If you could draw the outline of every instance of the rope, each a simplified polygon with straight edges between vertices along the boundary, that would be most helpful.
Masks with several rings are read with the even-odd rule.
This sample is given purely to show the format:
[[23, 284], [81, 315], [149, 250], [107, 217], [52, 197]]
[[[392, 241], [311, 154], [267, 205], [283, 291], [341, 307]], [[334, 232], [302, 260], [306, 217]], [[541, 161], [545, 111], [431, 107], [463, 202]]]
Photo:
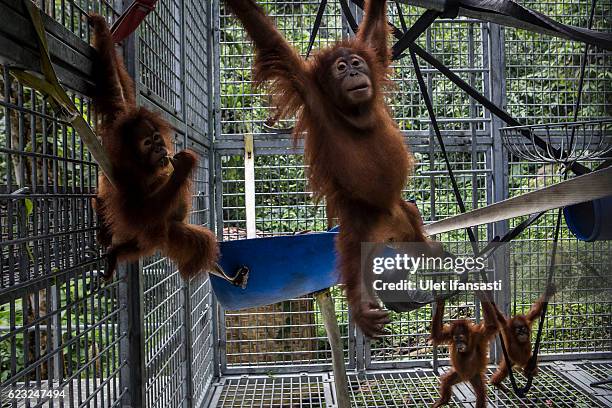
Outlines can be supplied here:
[[36, 5], [29, 0], [23, 0], [36, 34], [35, 37], [38, 44], [41, 60], [42, 79], [39, 74], [16, 68], [11, 68], [10, 73], [19, 81], [49, 96], [55, 109], [68, 120], [80, 136], [87, 148], [113, 186], [112, 165], [105, 150], [96, 136], [60, 83], [50, 58], [44, 25], [40, 11]]
[[304, 59], [308, 59], [313, 47], [316, 38], [318, 33], [327, 4], [327, 0], [322, 0], [319, 5], [315, 20], [310, 36], [307, 51]]

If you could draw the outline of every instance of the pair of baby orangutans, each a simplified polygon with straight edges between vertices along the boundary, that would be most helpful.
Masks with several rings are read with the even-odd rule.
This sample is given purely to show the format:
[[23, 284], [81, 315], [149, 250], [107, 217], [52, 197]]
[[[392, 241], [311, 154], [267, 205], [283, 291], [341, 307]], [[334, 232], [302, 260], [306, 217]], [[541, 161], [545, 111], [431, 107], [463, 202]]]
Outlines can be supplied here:
[[[489, 343], [500, 330], [503, 340], [512, 365], [522, 369], [525, 375], [536, 374], [538, 365], [531, 367], [529, 363], [532, 356], [531, 335], [533, 323], [541, 316], [545, 304], [554, 293], [554, 287], [550, 287], [531, 307], [526, 315], [517, 315], [511, 318], [507, 317], [490, 301], [487, 295], [480, 296], [483, 312], [483, 321], [478, 325], [467, 319], [455, 320], [448, 324], [441, 324], [444, 312], [444, 301], [437, 302], [431, 329], [431, 339], [434, 345], [441, 344], [448, 344], [450, 348], [450, 361], [452, 366], [450, 370], [440, 378], [440, 397], [432, 407], [436, 408], [450, 402], [452, 386], [462, 382], [468, 382], [472, 385], [476, 399], [476, 408], [486, 408], [486, 386], [485, 373], [489, 359], [488, 355]], [[501, 383], [509, 374], [509, 363], [504, 358], [490, 379], [491, 384], [502, 387]]]
[[[226, 0], [227, 5], [243, 24], [257, 51], [253, 71], [256, 84], [269, 83], [278, 108], [277, 118], [297, 114], [296, 139], [306, 133], [305, 156], [309, 169], [310, 186], [318, 198], [323, 198], [342, 226], [337, 241], [338, 265], [356, 323], [367, 336], [382, 334], [383, 325], [389, 321], [387, 312], [381, 309], [371, 290], [362, 291], [360, 263], [360, 242], [426, 242], [418, 209], [402, 200], [402, 192], [413, 165], [413, 158], [404, 145], [402, 135], [384, 102], [383, 89], [388, 83], [390, 56], [387, 40], [386, 0], [368, 1], [364, 20], [355, 38], [344, 40], [319, 52], [307, 62], [288, 44], [254, 0]], [[177, 263], [182, 276], [188, 277], [213, 267], [218, 254], [215, 237], [208, 229], [185, 223], [190, 201], [189, 177], [197, 162], [195, 154], [187, 149], [172, 156], [171, 127], [158, 115], [136, 105], [133, 84], [115, 51], [108, 27], [103, 17], [95, 15], [89, 18], [94, 30], [94, 45], [100, 55], [95, 67], [96, 92], [94, 100], [101, 117], [100, 135], [113, 166], [115, 186], [102, 174], [95, 206], [101, 220], [100, 243], [109, 249], [105, 277], [111, 277], [118, 261], [134, 260], [159, 250]]]

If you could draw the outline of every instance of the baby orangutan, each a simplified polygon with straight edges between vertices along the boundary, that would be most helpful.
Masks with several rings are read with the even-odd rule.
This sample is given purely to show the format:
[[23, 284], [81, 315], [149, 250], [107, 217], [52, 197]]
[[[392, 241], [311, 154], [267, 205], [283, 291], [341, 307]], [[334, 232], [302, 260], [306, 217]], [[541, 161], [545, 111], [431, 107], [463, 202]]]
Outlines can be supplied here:
[[340, 229], [336, 243], [339, 269], [355, 323], [368, 336], [382, 335], [384, 324], [389, 322], [388, 313], [380, 307], [369, 284], [372, 276], [361, 276], [361, 242], [427, 242], [418, 212], [403, 201], [402, 193], [413, 167], [414, 159], [405, 146], [402, 134], [384, 101], [384, 89], [390, 82], [388, 78], [390, 61], [385, 0], [366, 1], [364, 18], [355, 38], [345, 39], [315, 53], [311, 59], [305, 61], [286, 40], [254, 0], [225, 0], [226, 5], [242, 24], [255, 46], [256, 54], [253, 72], [256, 86], [268, 81], [277, 109], [276, 119], [296, 115], [295, 138], [305, 137], [305, 160], [309, 167], [309, 183], [316, 197], [325, 199], [331, 214], [339, 219]]
[[135, 261], [158, 250], [177, 263], [181, 275], [187, 279], [202, 271], [212, 270], [218, 256], [218, 247], [214, 234], [204, 227], [186, 223], [191, 201], [190, 177], [197, 163], [197, 157], [193, 151], [184, 150], [172, 156], [171, 126], [157, 114], [136, 104], [133, 84], [116, 50], [105, 17], [93, 14], [89, 20], [93, 27], [94, 45], [99, 54], [94, 66], [95, 91], [94, 102], [100, 119], [98, 129], [105, 149], [112, 164], [114, 184], [113, 186], [104, 174], [100, 175], [98, 193], [94, 201], [94, 206], [100, 222], [98, 237], [100, 244], [107, 248], [107, 263], [103, 276], [107, 280], [112, 277], [118, 261]]
[[498, 331], [495, 308], [491, 302], [482, 300], [483, 321], [477, 324], [467, 319], [460, 319], [447, 324], [442, 324], [445, 302], [442, 300], [437, 302], [434, 316], [432, 321], [431, 336], [434, 345], [445, 344], [450, 345], [450, 360], [453, 367], [440, 378], [440, 397], [432, 407], [436, 408], [448, 403], [451, 397], [452, 385], [467, 381], [472, 385], [476, 399], [475, 408], [485, 408], [487, 399], [486, 392], [486, 383], [484, 373], [487, 367], [489, 343]]
[[[511, 318], [507, 317], [496, 307], [497, 319], [509, 359], [510, 358], [512, 366], [517, 366], [521, 368], [525, 375], [535, 375], [537, 372], [537, 363], [530, 367], [529, 363], [532, 356], [531, 334], [534, 321], [541, 316], [544, 306], [556, 291], [556, 287], [552, 286], [545, 290], [541, 296], [531, 307], [526, 315], [517, 315]], [[490, 383], [496, 386], [500, 386], [502, 382], [509, 374], [508, 362], [504, 358], [491, 378]]]

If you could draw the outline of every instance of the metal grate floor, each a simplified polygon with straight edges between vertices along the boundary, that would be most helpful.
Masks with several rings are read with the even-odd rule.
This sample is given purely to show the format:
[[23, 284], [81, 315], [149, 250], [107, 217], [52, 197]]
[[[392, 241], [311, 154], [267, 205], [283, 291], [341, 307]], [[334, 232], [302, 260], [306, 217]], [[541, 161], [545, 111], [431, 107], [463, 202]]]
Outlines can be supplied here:
[[[335, 407], [335, 391], [333, 387], [333, 377], [329, 372], [320, 374], [268, 375], [259, 375], [222, 377], [215, 386], [209, 406], [219, 408], [251, 407], [286, 408]], [[564, 362], [543, 364], [528, 398], [521, 400], [510, 391], [503, 391], [489, 386], [489, 407], [570, 407], [575, 408], [612, 407], [612, 388], [591, 388], [589, 383], [612, 376], [612, 361], [590, 361], [572, 363]], [[349, 373], [350, 394], [354, 407], [402, 407], [429, 408], [438, 397], [438, 379], [431, 369], [410, 369], [411, 370], [375, 371], [361, 374]], [[469, 385], [462, 384], [453, 388], [454, 394], [450, 407], [475, 407], [475, 400]]]
[[220, 382], [216, 384], [210, 407], [228, 408], [243, 407], [263, 407], [274, 408], [297, 407], [311, 408], [327, 407], [331, 398], [331, 389], [329, 385], [330, 380], [328, 375], [303, 375], [266, 376], [247, 376], [222, 378]]

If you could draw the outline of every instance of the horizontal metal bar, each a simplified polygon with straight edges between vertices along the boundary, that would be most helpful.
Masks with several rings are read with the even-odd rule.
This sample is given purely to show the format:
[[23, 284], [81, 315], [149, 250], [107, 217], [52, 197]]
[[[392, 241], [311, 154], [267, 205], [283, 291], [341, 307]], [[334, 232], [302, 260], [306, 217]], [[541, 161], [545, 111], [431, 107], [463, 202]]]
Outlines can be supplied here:
[[602, 360], [609, 359], [611, 355], [609, 351], [607, 352], [601, 351], [603, 352], [582, 352], [570, 353], [566, 352], [562, 353], [546, 354], [539, 354], [538, 357], [541, 361], [573, 361], [596, 360]]
[[256, 374], [264, 375], [267, 373], [273, 372], [276, 374], [294, 374], [303, 372], [306, 373], [319, 373], [331, 371], [331, 363], [323, 364], [313, 363], [311, 364], [300, 364], [278, 365], [271, 365], [263, 364], [256, 366], [229, 366], [223, 370], [224, 375], [258, 375]]
[[[294, 142], [290, 135], [285, 134], [263, 133], [253, 135], [256, 154], [260, 155], [291, 154], [299, 155], [303, 154], [303, 141], [299, 141], [297, 147], [294, 147]], [[242, 155], [244, 151], [243, 135], [226, 135], [221, 138], [216, 140], [214, 144], [214, 149], [221, 155]], [[444, 131], [446, 148], [450, 151], [471, 152], [471, 132], [467, 131]], [[424, 152], [429, 153], [430, 136], [427, 130], [415, 132], [404, 132], [405, 142], [413, 152]], [[484, 131], [476, 133], [482, 136], [477, 136], [476, 141], [478, 151], [487, 151], [492, 144], [492, 140]]]
[[[492, 169], [469, 169], [465, 170], [453, 170], [454, 175], [455, 174], [487, 174], [492, 173]], [[419, 172], [419, 176], [440, 175], [445, 175], [449, 173], [445, 170], [434, 170], [430, 171], [423, 171]]]
[[[381, 361], [371, 360], [368, 366], [368, 370], [384, 370], [407, 369], [421, 368], [426, 369], [432, 369], [432, 361], [431, 357], [430, 357], [419, 360], [391, 361]], [[443, 362], [445, 360], [441, 359], [437, 361]]]

